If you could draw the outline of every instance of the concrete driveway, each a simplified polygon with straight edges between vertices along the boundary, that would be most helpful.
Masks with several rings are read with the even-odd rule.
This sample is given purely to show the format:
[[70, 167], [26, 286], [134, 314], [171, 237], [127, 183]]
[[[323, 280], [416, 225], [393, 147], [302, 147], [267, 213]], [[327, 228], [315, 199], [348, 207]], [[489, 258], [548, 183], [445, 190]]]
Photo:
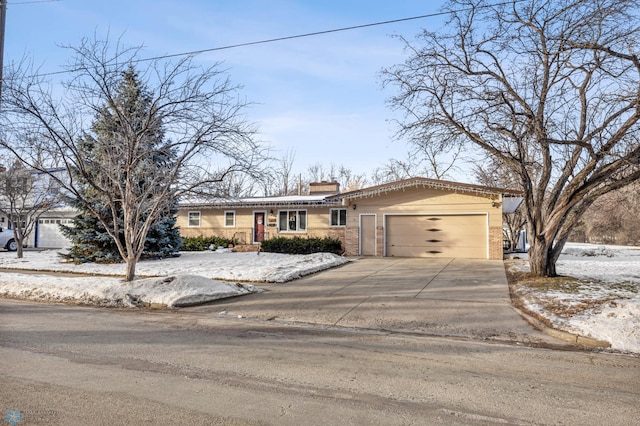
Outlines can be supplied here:
[[349, 264], [288, 283], [259, 285], [265, 292], [257, 294], [219, 301], [210, 305], [188, 308], [193, 313], [323, 325], [419, 333], [422, 334], [547, 343], [558, 341], [536, 330], [519, 316], [510, 305], [509, 291], [502, 261], [460, 259], [386, 258], [353, 258]]

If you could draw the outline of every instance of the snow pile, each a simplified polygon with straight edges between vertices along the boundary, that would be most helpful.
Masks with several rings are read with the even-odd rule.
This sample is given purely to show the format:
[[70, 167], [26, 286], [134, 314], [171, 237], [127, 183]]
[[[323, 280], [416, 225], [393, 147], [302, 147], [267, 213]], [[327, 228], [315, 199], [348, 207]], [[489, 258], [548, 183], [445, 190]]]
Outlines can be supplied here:
[[[122, 281], [125, 269], [124, 264], [83, 264], [63, 263], [56, 250], [38, 252], [27, 250], [23, 259], [17, 259], [14, 253], [0, 253], [0, 269], [11, 270], [0, 275], [0, 296], [24, 298], [28, 299], [66, 302], [105, 306], [158, 306], [177, 307], [203, 303], [223, 298], [253, 293], [257, 291], [256, 286], [240, 283], [236, 281], [267, 282], [286, 282], [315, 272], [344, 264], [349, 260], [333, 254], [323, 253], [308, 255], [289, 255], [266, 253], [198, 252], [186, 252], [179, 257], [160, 260], [141, 261], [136, 269], [138, 276], [147, 277], [127, 283]], [[27, 273], [20, 273], [15, 270], [44, 271], [62, 273], [67, 276]], [[69, 273], [86, 275], [70, 275]]]
[[43, 275], [4, 273], [0, 280], [0, 295], [34, 300], [64, 302], [113, 307], [182, 307], [229, 297], [253, 293], [257, 291], [254, 285], [216, 281], [199, 276], [186, 275], [143, 279], [127, 283], [117, 278], [105, 277], [63, 277]]
[[[136, 276], [147, 277], [189, 274], [205, 276], [216, 280], [262, 282], [286, 282], [325, 269], [341, 265], [349, 261], [345, 258], [334, 254], [320, 253], [305, 255], [293, 255], [250, 252], [244, 253], [208, 251], [209, 252], [184, 252], [178, 257], [156, 260], [148, 260], [139, 262], [136, 268]], [[125, 275], [125, 264], [101, 264], [87, 263], [78, 265], [64, 262], [55, 249], [40, 252], [26, 251], [23, 259], [17, 259], [14, 253], [0, 253], [0, 269], [22, 269], [36, 271], [65, 272], [88, 274], [110, 275], [120, 277]]]
[[566, 330], [574, 332], [583, 335], [592, 336], [600, 340], [608, 341], [612, 344], [612, 348], [620, 351], [640, 353], [640, 300], [637, 296], [635, 300], [625, 301], [612, 301], [597, 309], [591, 312], [586, 312], [577, 315], [569, 319], [566, 324]]
[[[612, 349], [627, 352], [640, 353], [640, 248], [619, 246], [597, 246], [585, 244], [568, 243], [556, 265], [558, 274], [578, 278], [580, 282], [568, 282], [562, 290], [531, 291], [524, 295], [526, 308], [548, 319], [555, 328], [604, 341], [610, 342]], [[528, 262], [522, 262], [513, 265], [517, 270], [528, 271]]]

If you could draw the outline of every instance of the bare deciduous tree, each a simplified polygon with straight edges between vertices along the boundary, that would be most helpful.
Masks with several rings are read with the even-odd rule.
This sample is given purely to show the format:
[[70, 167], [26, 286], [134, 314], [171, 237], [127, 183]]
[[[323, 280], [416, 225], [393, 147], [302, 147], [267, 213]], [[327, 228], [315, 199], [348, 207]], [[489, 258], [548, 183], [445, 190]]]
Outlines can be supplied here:
[[[483, 185], [492, 187], [522, 190], [517, 176], [511, 173], [510, 169], [493, 157], [489, 157], [475, 165], [473, 169], [476, 181]], [[524, 229], [527, 222], [527, 217], [524, 204], [521, 203], [513, 212], [503, 213], [503, 238], [509, 242], [509, 250], [513, 252], [516, 248], [520, 237], [520, 231]]]
[[24, 167], [22, 163], [16, 161], [11, 166], [0, 171], [0, 212], [7, 217], [11, 224], [17, 248], [17, 258], [23, 258], [23, 249], [30, 235], [33, 231], [41, 215], [52, 209], [56, 208], [60, 203], [57, 184], [46, 174], [35, 172]]
[[351, 169], [342, 164], [338, 165], [331, 163], [327, 170], [322, 163], [314, 163], [308, 167], [308, 173], [311, 182], [332, 181], [338, 182], [342, 191], [348, 191], [360, 189], [367, 185], [367, 181], [366, 174], [357, 174]]
[[555, 276], [557, 259], [572, 229], [585, 211], [598, 197], [640, 178], [640, 150], [639, 131], [640, 109], [640, 75], [638, 2], [634, 0], [531, 0], [494, 3], [481, 0], [451, 0], [447, 6], [451, 18], [444, 30], [437, 32], [424, 31], [414, 43], [405, 40], [408, 60], [385, 71], [385, 83], [397, 85], [398, 93], [391, 100], [392, 105], [405, 113], [402, 131], [433, 143], [443, 140], [480, 149], [504, 163], [518, 179], [524, 193], [524, 200], [531, 237], [530, 264], [532, 273], [542, 276]]
[[[263, 150], [253, 139], [254, 128], [247, 123], [242, 113], [245, 103], [238, 99], [238, 87], [231, 84], [218, 65], [204, 69], [197, 67], [189, 56], [174, 63], [157, 60], [141, 62], [138, 48], [124, 48], [119, 44], [113, 45], [107, 41], [85, 39], [79, 46], [70, 48], [74, 56], [68, 66], [71, 76], [64, 86], [64, 95], [54, 96], [44, 79], [23, 65], [6, 73], [3, 93], [2, 144], [29, 166], [46, 173], [50, 165], [56, 162], [69, 172], [64, 178], [51, 175], [69, 195], [85, 201], [90, 208], [96, 196], [111, 214], [94, 212], [116, 243], [122, 259], [127, 263], [125, 280], [134, 280], [136, 265], [141, 256], [149, 229], [175, 199], [188, 194], [200, 196], [217, 196], [215, 185], [232, 173], [258, 173]], [[143, 63], [144, 69], [137, 69], [141, 81], [148, 91], [148, 108], [133, 111], [117, 98], [117, 88], [124, 74], [133, 64], [139, 68]], [[86, 141], [97, 138], [88, 123], [107, 107], [118, 124], [96, 152], [87, 157]], [[36, 152], [49, 152], [48, 164], [36, 160]], [[37, 143], [25, 143], [24, 135], [38, 135]], [[150, 159], [158, 156], [168, 159], [158, 166]], [[159, 125], [164, 136], [163, 141], [150, 141], [157, 137]], [[117, 237], [122, 229], [124, 237], [122, 241]], [[119, 211], [123, 212], [123, 219], [118, 220]]]
[[447, 179], [454, 172], [459, 170], [457, 163], [460, 160], [462, 152], [462, 146], [445, 146], [445, 144], [431, 144], [424, 140], [412, 139], [413, 149], [407, 153], [405, 159], [398, 159], [394, 158], [390, 159], [382, 166], [377, 168], [373, 171], [371, 179], [374, 184], [381, 184], [416, 177], [424, 177], [438, 179]]
[[256, 183], [262, 187], [264, 196], [271, 196], [292, 195], [298, 192], [298, 184], [297, 180], [293, 175], [293, 167], [295, 159], [295, 150], [289, 148], [281, 157], [272, 159], [271, 166], [265, 175]]
[[640, 180], [628, 186], [604, 195], [593, 203], [585, 213], [581, 221], [573, 230], [569, 241], [626, 245], [640, 245], [640, 218], [637, 213], [640, 209]]
[[296, 189], [295, 186], [296, 186], [295, 179], [292, 173], [295, 159], [295, 151], [290, 149], [279, 159], [278, 177], [280, 178], [281, 186], [281, 190], [278, 192], [282, 195], [289, 195]]

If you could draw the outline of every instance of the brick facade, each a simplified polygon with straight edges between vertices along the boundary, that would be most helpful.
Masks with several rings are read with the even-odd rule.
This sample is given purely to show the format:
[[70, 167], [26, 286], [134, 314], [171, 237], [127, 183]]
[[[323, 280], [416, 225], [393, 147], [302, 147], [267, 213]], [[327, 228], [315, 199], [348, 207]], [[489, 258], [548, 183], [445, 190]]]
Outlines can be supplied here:
[[490, 227], [489, 232], [489, 259], [494, 260], [503, 260], [503, 231], [502, 227]]
[[377, 226], [376, 231], [376, 250], [377, 256], [384, 256], [384, 227], [382, 226]]
[[359, 227], [347, 227], [345, 233], [344, 247], [345, 251], [345, 255], [350, 256], [357, 256], [359, 251]]

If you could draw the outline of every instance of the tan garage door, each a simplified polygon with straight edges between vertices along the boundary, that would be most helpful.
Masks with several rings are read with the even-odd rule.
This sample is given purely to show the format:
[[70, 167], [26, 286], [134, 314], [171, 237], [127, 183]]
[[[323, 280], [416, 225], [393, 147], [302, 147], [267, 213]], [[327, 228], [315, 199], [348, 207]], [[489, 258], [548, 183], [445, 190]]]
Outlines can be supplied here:
[[487, 220], [485, 215], [388, 215], [386, 219], [386, 256], [411, 257], [448, 257], [471, 258], [487, 258]]

